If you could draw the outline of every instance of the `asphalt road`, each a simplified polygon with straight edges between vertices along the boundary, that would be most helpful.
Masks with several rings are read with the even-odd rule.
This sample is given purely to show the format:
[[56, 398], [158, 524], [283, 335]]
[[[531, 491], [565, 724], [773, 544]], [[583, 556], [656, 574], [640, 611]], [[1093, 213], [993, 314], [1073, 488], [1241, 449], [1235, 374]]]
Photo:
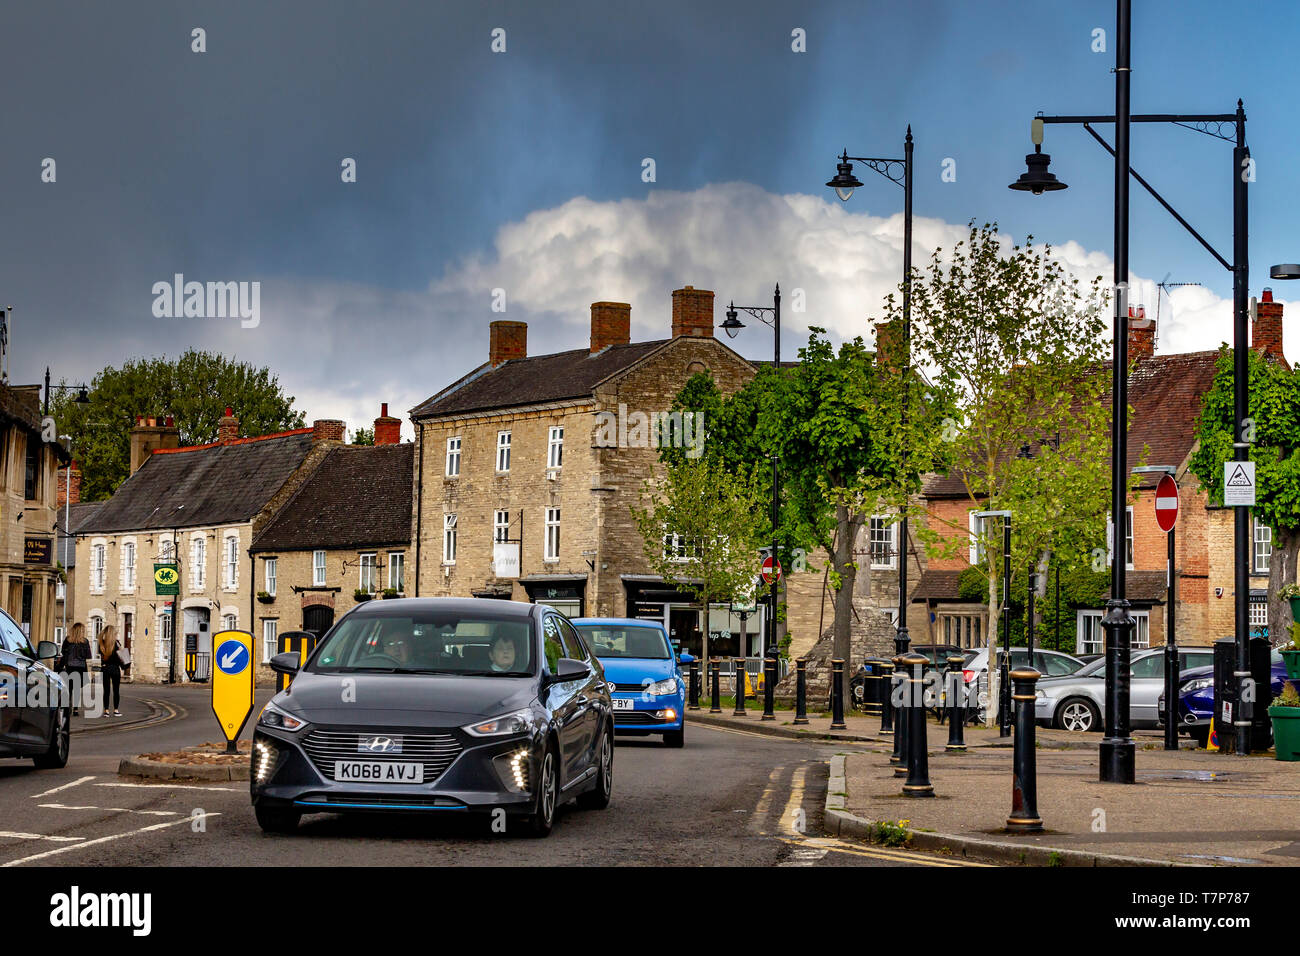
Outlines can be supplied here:
[[[124, 780], [115, 773], [122, 757], [209, 741], [218, 736], [204, 688], [127, 685], [123, 721], [77, 722], [69, 764], [62, 771], [38, 771], [27, 761], [0, 761], [0, 866], [198, 866], [331, 865], [384, 866], [470, 865], [946, 866], [971, 864], [938, 856], [824, 837], [821, 827], [830, 755], [847, 747], [690, 726], [685, 749], [668, 750], [655, 738], [617, 738], [613, 803], [602, 812], [563, 807], [551, 836], [543, 840], [493, 832], [484, 819], [447, 815], [306, 816], [296, 836], [267, 836], [255, 823], [245, 782], [181, 785]], [[257, 707], [271, 694], [259, 691]]]

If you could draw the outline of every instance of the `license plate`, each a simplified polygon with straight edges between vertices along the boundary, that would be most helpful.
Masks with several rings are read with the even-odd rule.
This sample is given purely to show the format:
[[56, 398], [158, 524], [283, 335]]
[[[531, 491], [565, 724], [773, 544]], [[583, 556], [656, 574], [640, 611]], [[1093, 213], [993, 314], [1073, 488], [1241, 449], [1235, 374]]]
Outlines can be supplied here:
[[634, 700], [627, 698], [612, 698], [613, 709], [617, 711], [630, 711], [634, 709]]
[[343, 782], [402, 783], [406, 784], [421, 783], [423, 776], [423, 764], [416, 762], [363, 761], [336, 761], [334, 776], [336, 781]]

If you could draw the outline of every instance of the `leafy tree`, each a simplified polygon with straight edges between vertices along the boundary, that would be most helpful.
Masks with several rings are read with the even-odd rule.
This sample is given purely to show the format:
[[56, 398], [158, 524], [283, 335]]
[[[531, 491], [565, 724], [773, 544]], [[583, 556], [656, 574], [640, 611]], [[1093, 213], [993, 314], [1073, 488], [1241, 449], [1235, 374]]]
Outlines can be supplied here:
[[374, 433], [373, 428], [368, 428], [360, 427], [354, 430], [351, 444], [361, 446], [374, 446]]
[[645, 555], [652, 570], [664, 580], [692, 594], [699, 603], [704, 619], [703, 659], [706, 669], [709, 661], [708, 621], [710, 604], [746, 598], [754, 579], [754, 551], [757, 542], [755, 512], [761, 509], [743, 478], [726, 470], [716, 459], [687, 457], [668, 464], [662, 482], [647, 481], [643, 488], [639, 507], [634, 504], [631, 509], [643, 541]]
[[[1011, 245], [1007, 248], [994, 225], [973, 226], [947, 257], [936, 249], [924, 274], [914, 280], [915, 349], [922, 366], [935, 370], [935, 380], [956, 402], [956, 416], [948, 429], [950, 473], [960, 477], [973, 509], [1012, 512], [1013, 594], [1047, 549], [1064, 568], [1105, 567], [1104, 531], [1109, 500], [1109, 375], [1105, 373], [1106, 294], [1099, 275], [1086, 292], [1045, 247]], [[987, 587], [989, 644], [998, 640], [1002, 535], [1000, 523], [989, 521], [979, 543]], [[933, 514], [923, 536], [931, 555], [951, 557], [968, 546], [968, 526], [949, 522], [947, 535]], [[997, 688], [991, 681], [990, 700], [997, 700]]]
[[[1300, 373], [1251, 351], [1248, 361], [1248, 420], [1244, 432], [1251, 443], [1250, 457], [1256, 464], [1256, 504], [1252, 513], [1274, 531], [1269, 576], [1268, 618], [1274, 638], [1286, 636], [1281, 624], [1290, 618], [1288, 603], [1278, 596], [1282, 586], [1296, 582], [1297, 553], [1300, 548]], [[1189, 467], [1213, 502], [1223, 503], [1223, 462], [1233, 459], [1234, 380], [1232, 351], [1225, 345], [1220, 348], [1213, 385], [1204, 397], [1197, 428], [1198, 444]]]
[[303, 426], [303, 413], [293, 410], [293, 397], [285, 395], [271, 370], [232, 360], [223, 355], [190, 349], [173, 361], [162, 357], [129, 360], [119, 368], [107, 367], [97, 373], [89, 387], [89, 405], [76, 404], [70, 391], [56, 391], [50, 405], [60, 435], [71, 435], [73, 453], [83, 470], [82, 496], [86, 500], [105, 500], [130, 473], [130, 432], [138, 415], [173, 416], [183, 446], [215, 441], [219, 422], [228, 404], [240, 419], [242, 436], [255, 436]]

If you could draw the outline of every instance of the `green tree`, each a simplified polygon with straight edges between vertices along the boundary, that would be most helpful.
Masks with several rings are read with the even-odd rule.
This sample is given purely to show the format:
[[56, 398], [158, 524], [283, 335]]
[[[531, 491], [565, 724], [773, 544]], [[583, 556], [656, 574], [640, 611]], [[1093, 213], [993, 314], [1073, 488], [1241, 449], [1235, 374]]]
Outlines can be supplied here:
[[[1296, 582], [1297, 553], [1300, 548], [1300, 373], [1251, 351], [1248, 362], [1248, 417], [1244, 431], [1250, 446], [1250, 459], [1256, 463], [1256, 503], [1252, 514], [1271, 528], [1273, 536], [1269, 575], [1268, 618], [1273, 638], [1286, 636], [1281, 624], [1290, 618], [1289, 604], [1278, 596], [1282, 586]], [[1198, 444], [1189, 466], [1200, 482], [1201, 489], [1217, 505], [1223, 502], [1223, 463], [1233, 459], [1234, 380], [1232, 351], [1225, 345], [1220, 348], [1214, 381], [1203, 399], [1197, 430]]]
[[662, 481], [647, 481], [643, 487], [640, 504], [631, 507], [650, 567], [667, 582], [691, 593], [699, 603], [703, 618], [703, 656], [706, 669], [710, 657], [708, 635], [710, 605], [749, 597], [755, 575], [753, 554], [757, 545], [755, 511], [760, 509], [745, 481], [709, 457], [686, 458], [667, 464]]
[[173, 361], [163, 357], [129, 360], [119, 368], [106, 367], [95, 376], [89, 387], [90, 404], [81, 406], [73, 401], [76, 392], [57, 391], [50, 403], [59, 434], [71, 436], [71, 451], [83, 469], [82, 497], [86, 500], [107, 499], [128, 475], [130, 462], [130, 432], [138, 415], [173, 416], [183, 446], [214, 441], [226, 405], [239, 417], [242, 436], [255, 436], [303, 426], [304, 416], [293, 408], [293, 397], [284, 395], [275, 375], [267, 368], [235, 361], [223, 355], [190, 349]]
[[354, 430], [351, 444], [361, 446], [374, 446], [374, 432], [372, 428], [360, 427]]
[[[1109, 499], [1109, 377], [1105, 372], [1106, 293], [1098, 275], [1086, 292], [1045, 247], [1005, 245], [994, 225], [972, 226], [967, 240], [960, 241], [947, 256], [936, 249], [925, 272], [914, 281], [915, 348], [920, 361], [956, 403], [956, 417], [947, 430], [950, 473], [960, 477], [973, 510], [1004, 510], [1012, 512], [1013, 595], [1025, 588], [1018, 585], [1049, 549], [1063, 568], [1105, 567], [1104, 532]], [[1003, 535], [999, 522], [989, 520], [976, 541], [988, 584], [988, 643], [998, 640]], [[950, 557], [968, 547], [969, 526], [951, 522], [946, 535], [933, 518], [923, 535], [931, 555]], [[989, 688], [990, 700], [998, 700], [994, 674]]]

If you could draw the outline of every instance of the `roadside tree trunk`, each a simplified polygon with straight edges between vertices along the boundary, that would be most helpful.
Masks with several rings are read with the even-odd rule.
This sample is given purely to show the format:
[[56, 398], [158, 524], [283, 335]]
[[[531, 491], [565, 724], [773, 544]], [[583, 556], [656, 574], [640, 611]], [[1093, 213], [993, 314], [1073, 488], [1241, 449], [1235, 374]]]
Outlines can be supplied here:
[[1277, 645], [1286, 643], [1296, 633], [1287, 626], [1293, 622], [1289, 601], [1279, 597], [1278, 593], [1282, 587], [1297, 582], [1297, 555], [1300, 550], [1300, 528], [1275, 528], [1269, 573], [1268, 616], [1271, 643]]
[[993, 557], [990, 553], [987, 557], [988, 565], [989, 597], [989, 618], [987, 630], [988, 637], [987, 644], [989, 649], [987, 673], [987, 704], [985, 708], [985, 727], [993, 727], [997, 722], [997, 714], [1000, 698], [1000, 671], [997, 665], [997, 656], [999, 633], [1001, 604], [998, 589], [998, 583], [995, 573]]
[[832, 658], [844, 660], [847, 675], [851, 650], [851, 626], [853, 614], [852, 604], [857, 571], [854, 555], [854, 545], [863, 519], [854, 515], [845, 504], [836, 504], [836, 532], [832, 561], [833, 569], [839, 577], [839, 586], [834, 593], [834, 612], [832, 630]]

